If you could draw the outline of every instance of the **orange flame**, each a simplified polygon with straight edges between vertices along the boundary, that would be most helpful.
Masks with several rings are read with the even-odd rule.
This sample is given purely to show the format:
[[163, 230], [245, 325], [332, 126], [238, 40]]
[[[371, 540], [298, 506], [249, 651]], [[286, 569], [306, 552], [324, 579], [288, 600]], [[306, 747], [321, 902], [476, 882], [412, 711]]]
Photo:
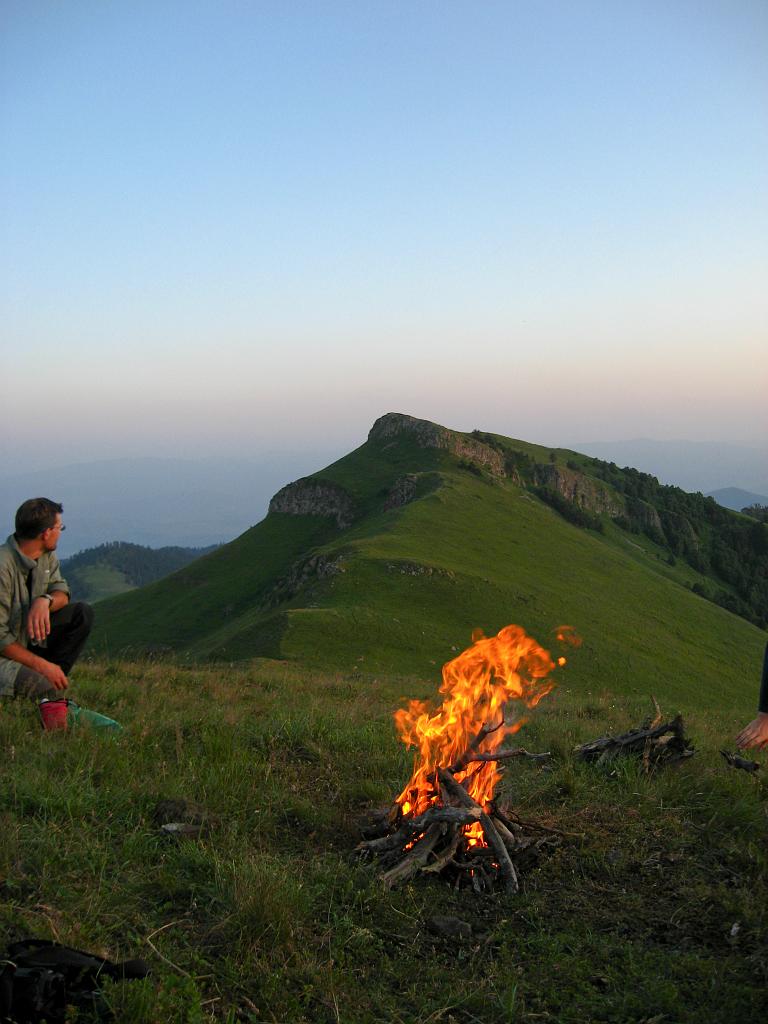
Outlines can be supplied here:
[[573, 627], [568, 625], [562, 625], [556, 628], [555, 633], [556, 638], [559, 642], [572, 647], [577, 648], [581, 646], [582, 640]]
[[[466, 764], [472, 753], [490, 753], [498, 750], [504, 738], [518, 731], [528, 719], [515, 715], [513, 702], [521, 702], [527, 708], [533, 708], [556, 685], [547, 677], [556, 665], [549, 653], [517, 625], [508, 625], [494, 637], [486, 638], [480, 630], [473, 632], [473, 645], [443, 667], [442, 704], [434, 711], [428, 702], [414, 700], [394, 714], [396, 726], [404, 743], [417, 747], [412, 777], [396, 801], [405, 816], [418, 816], [439, 799], [435, 770], [461, 764], [468, 765], [455, 773], [456, 781], [466, 781], [467, 792], [483, 807], [491, 800], [500, 775], [497, 764], [489, 761]], [[466, 826], [465, 833], [470, 844], [483, 843], [481, 825]], [[557, 627], [558, 638], [569, 642], [573, 632], [570, 627]], [[558, 658], [558, 664], [565, 664], [565, 658]]]

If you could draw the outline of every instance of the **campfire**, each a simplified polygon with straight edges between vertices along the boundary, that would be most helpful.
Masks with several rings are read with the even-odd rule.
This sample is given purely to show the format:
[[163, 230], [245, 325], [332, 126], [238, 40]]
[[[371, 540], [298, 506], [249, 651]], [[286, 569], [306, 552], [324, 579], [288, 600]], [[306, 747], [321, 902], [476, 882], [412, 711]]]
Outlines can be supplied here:
[[[489, 639], [476, 630], [472, 646], [443, 667], [442, 704], [434, 710], [428, 702], [414, 701], [395, 713], [395, 722], [402, 741], [416, 750], [413, 774], [386, 817], [368, 831], [358, 850], [364, 856], [376, 857], [384, 870], [382, 878], [390, 887], [419, 873], [442, 874], [458, 888], [464, 885], [480, 893], [502, 886], [508, 892], [518, 891], [520, 869], [537, 858], [543, 846], [557, 842], [555, 831], [521, 821], [514, 813], [502, 811], [494, 797], [502, 772], [502, 763], [514, 758], [547, 758], [549, 754], [533, 754], [505, 742], [526, 723], [525, 710], [535, 707], [555, 686], [550, 674], [567, 660], [563, 656], [555, 659], [520, 627], [511, 624]], [[580, 642], [570, 626], [557, 629], [558, 642], [575, 646]]]

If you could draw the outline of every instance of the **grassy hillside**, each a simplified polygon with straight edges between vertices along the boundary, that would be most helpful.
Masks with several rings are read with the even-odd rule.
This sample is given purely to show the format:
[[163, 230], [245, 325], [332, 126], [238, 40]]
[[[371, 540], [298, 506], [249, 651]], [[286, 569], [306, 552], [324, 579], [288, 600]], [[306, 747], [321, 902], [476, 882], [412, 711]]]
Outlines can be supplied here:
[[[501, 798], [522, 817], [572, 834], [558, 849], [525, 874], [519, 895], [478, 898], [426, 876], [401, 889], [384, 890], [375, 865], [360, 865], [351, 855], [367, 812], [392, 801], [410, 772], [411, 756], [396, 738], [390, 714], [404, 696], [434, 696], [439, 670], [421, 685], [399, 679], [310, 671], [269, 662], [232, 668], [104, 662], [77, 667], [72, 688], [77, 699], [122, 721], [126, 732], [116, 737], [82, 728], [67, 735], [41, 734], [28, 704], [11, 702], [0, 709], [0, 743], [6, 767], [0, 778], [0, 944], [34, 934], [117, 958], [142, 956], [152, 965], [150, 979], [107, 988], [118, 1024], [339, 1024], [427, 1024], [496, 1024], [661, 1022], [722, 1024], [761, 1019], [768, 980], [765, 781], [726, 767], [718, 752], [744, 722], [724, 699], [722, 711], [694, 709], [686, 721], [697, 754], [679, 767], [646, 777], [633, 762], [605, 771], [573, 761], [573, 745], [635, 725], [650, 709], [647, 699], [575, 692], [577, 657], [520, 735], [528, 749], [553, 751], [552, 764], [509, 763]], [[211, 828], [198, 839], [164, 836], [154, 818], [158, 800], [195, 800], [211, 815]], [[437, 938], [429, 928], [435, 914], [457, 916], [469, 930], [462, 938]]]
[[[724, 698], [750, 707], [765, 633], [694, 593], [712, 580], [646, 534], [626, 532], [609, 515], [586, 511], [598, 530], [576, 526], [537, 495], [517, 470], [539, 465], [575, 481], [597, 508], [625, 500], [611, 483], [588, 473], [593, 459], [494, 436], [470, 457], [444, 448], [425, 446], [417, 431], [408, 430], [374, 439], [310, 479], [333, 495], [344, 493], [353, 509], [351, 524], [340, 527], [333, 515], [309, 514], [299, 501], [293, 513], [276, 511], [237, 540], [161, 582], [101, 604], [95, 645], [110, 652], [169, 650], [184, 658], [235, 661], [260, 656], [289, 660], [332, 671], [430, 676], [451, 652], [465, 647], [474, 626], [491, 632], [516, 621], [546, 644], [556, 625], [572, 624], [586, 641], [570, 678], [575, 688], [626, 694], [656, 692], [691, 707], [718, 705]], [[409, 474], [412, 500], [387, 510], [387, 495]], [[499, 448], [511, 472], [499, 475], [477, 460]], [[446, 432], [461, 445], [476, 444], [471, 438]]]

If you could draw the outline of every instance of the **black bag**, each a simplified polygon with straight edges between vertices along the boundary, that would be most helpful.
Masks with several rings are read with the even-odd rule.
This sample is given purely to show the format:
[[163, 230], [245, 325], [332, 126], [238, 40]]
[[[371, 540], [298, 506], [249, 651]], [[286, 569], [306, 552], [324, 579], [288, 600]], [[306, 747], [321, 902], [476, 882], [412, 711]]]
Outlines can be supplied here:
[[147, 977], [149, 967], [142, 960], [130, 960], [120, 964], [46, 940], [29, 939], [9, 945], [6, 961], [0, 961], [0, 1024], [65, 1024], [67, 1006], [89, 1010], [98, 1020], [107, 1021], [113, 1018], [101, 991], [101, 979], [105, 977], [115, 980]]

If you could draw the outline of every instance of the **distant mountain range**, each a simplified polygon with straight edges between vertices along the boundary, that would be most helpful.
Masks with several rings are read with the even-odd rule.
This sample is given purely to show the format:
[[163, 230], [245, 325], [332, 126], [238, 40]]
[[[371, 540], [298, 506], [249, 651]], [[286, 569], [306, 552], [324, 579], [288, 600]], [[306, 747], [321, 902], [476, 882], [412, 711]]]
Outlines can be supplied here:
[[194, 548], [168, 547], [156, 549], [123, 542], [111, 542], [81, 552], [62, 561], [62, 572], [71, 589], [73, 600], [84, 600], [92, 603], [145, 585], [167, 576], [215, 548]]
[[573, 625], [586, 638], [570, 680], [590, 691], [604, 686], [612, 692], [694, 693], [702, 706], [711, 694], [755, 686], [765, 633], [745, 619], [768, 620], [768, 527], [722, 508], [711, 499], [660, 485], [653, 477], [581, 455], [482, 432], [465, 434], [393, 412], [376, 421], [365, 444], [328, 467], [283, 488], [271, 499], [268, 517], [235, 540], [159, 582], [101, 603], [93, 646], [131, 654], [168, 651], [188, 657], [232, 661], [257, 656], [300, 661], [327, 671], [394, 672], [423, 677], [466, 644], [473, 627], [491, 633], [513, 621], [544, 642], [562, 622]]
[[768, 496], [747, 491], [734, 487], [730, 487], [710, 492], [708, 496], [712, 497], [721, 505], [725, 507], [736, 511], [740, 511], [745, 508], [756, 504], [764, 506], [768, 506]]

